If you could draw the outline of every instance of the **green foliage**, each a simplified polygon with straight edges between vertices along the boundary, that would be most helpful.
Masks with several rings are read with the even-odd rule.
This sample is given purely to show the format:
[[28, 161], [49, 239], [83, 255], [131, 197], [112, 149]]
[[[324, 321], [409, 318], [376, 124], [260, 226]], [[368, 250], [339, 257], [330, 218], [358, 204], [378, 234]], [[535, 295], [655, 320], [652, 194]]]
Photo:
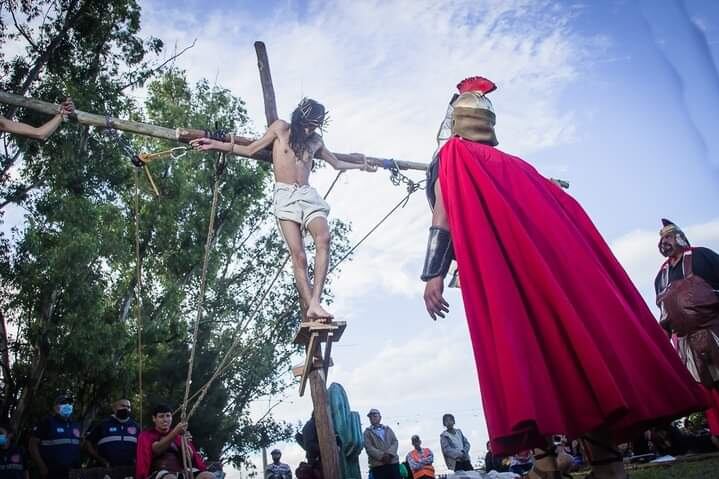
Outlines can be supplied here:
[[[9, 361], [2, 361], [3, 392], [0, 419], [10, 418], [24, 430], [46, 414], [57, 390], [70, 389], [76, 396], [76, 409], [86, 425], [108, 411], [110, 401], [122, 396], [133, 400], [137, 417], [140, 400], [144, 407], [142, 422], [148, 426], [150, 405], [162, 400], [178, 406], [182, 401], [214, 180], [218, 172], [218, 157], [191, 152], [180, 160], [155, 160], [149, 167], [163, 196], [155, 199], [143, 174], [134, 168], [111, 137], [90, 128], [65, 125], [44, 144], [5, 135], [0, 198], [22, 206], [26, 218], [10, 237], [0, 235], [0, 311], [9, 325], [8, 343]], [[248, 415], [249, 405], [261, 397], [278, 394], [288, 385], [292, 334], [299, 319], [296, 294], [289, 269], [283, 270], [254, 321], [248, 321], [257, 291], [271, 278], [287, 253], [271, 219], [269, 201], [271, 179], [269, 166], [232, 156], [222, 171], [205, 306], [200, 326], [192, 384], [193, 393], [208, 380], [233, 343], [232, 362], [208, 394], [190, 424], [195, 440], [209, 458], [242, 463], [250, 451], [290, 436], [291, 426], [275, 421], [270, 414], [255, 424]], [[188, 126], [246, 131], [247, 114], [244, 103], [227, 90], [203, 81], [191, 88], [181, 71], [169, 70], [148, 84], [146, 101], [141, 107], [126, 95], [126, 85], [148, 78], [153, 70], [147, 58], [163, 46], [158, 39], [139, 39], [140, 10], [135, 1], [48, 1], [21, 3], [16, 14], [24, 14], [23, 32], [34, 41], [27, 46], [27, 55], [0, 58], [5, 76], [0, 77], [0, 88], [18, 92], [26, 88], [34, 96], [52, 100], [70, 93], [80, 110], [108, 112], [169, 127]], [[142, 271], [141, 301], [136, 303], [135, 188], [139, 188], [138, 230]], [[347, 225], [334, 222], [332, 258], [336, 260], [347, 251]], [[131, 139], [138, 150], [157, 151], [177, 145], [135, 137]], [[24, 39], [7, 25], [0, 25], [0, 45]], [[138, 327], [142, 332], [143, 391], [138, 391]], [[21, 110], [19, 117], [35, 125], [47, 119]], [[141, 303], [139, 323], [133, 311]], [[47, 11], [44, 24], [37, 21]], [[37, 81], [31, 79], [38, 66]]]

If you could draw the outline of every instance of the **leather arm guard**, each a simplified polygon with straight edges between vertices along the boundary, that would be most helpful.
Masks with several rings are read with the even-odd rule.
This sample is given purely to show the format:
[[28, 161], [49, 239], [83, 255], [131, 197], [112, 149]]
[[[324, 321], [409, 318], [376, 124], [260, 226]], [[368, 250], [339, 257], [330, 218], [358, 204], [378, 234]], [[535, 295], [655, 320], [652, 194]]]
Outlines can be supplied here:
[[451, 262], [454, 256], [451, 237], [449, 231], [438, 227], [430, 227], [429, 237], [424, 265], [421, 277], [422, 281], [426, 281], [437, 276], [445, 277], [450, 267]]

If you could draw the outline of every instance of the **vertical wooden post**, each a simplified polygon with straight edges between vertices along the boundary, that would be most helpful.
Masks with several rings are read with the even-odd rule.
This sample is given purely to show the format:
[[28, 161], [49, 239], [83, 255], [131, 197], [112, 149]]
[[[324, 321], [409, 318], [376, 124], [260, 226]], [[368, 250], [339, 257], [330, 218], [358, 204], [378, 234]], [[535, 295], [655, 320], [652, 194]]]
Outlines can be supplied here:
[[274, 90], [265, 43], [258, 41], [254, 43], [258, 62], [258, 66], [263, 94], [266, 118], [268, 126], [278, 119], [278, 116]]
[[311, 371], [309, 378], [311, 395], [313, 403], [316, 427], [318, 436], [323, 476], [324, 478], [341, 479], [339, 460], [339, 453], [336, 441], [334, 427], [331, 415], [325, 376], [323, 368], [318, 368]]

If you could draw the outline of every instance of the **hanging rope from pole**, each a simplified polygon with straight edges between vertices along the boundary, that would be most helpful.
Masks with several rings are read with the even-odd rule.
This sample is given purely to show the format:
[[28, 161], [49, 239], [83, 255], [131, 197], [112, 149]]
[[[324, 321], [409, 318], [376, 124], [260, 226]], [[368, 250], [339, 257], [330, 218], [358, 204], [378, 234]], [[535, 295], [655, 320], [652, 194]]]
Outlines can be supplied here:
[[143, 358], [142, 335], [143, 326], [142, 319], [142, 271], [140, 251], [139, 218], [139, 176], [135, 168], [134, 173], [135, 192], [134, 190], [134, 218], [135, 240], [136, 283], [135, 292], [135, 310], [137, 334], [138, 374], [139, 398], [139, 416], [140, 428], [142, 428], [143, 414]]
[[[207, 281], [207, 272], [210, 254], [214, 238], [214, 225], [216, 214], [222, 175], [223, 175], [225, 166], [225, 154], [220, 154], [215, 166], [212, 200], [208, 225], [208, 231], [206, 239], [201, 275], [200, 286], [198, 294], [197, 314], [193, 327], [193, 333], [185, 387], [184, 397], [181, 410], [181, 421], [186, 423], [189, 419], [187, 408], [192, 380], [192, 376], [197, 346], [197, 341], [199, 330], [199, 326], [203, 313], [204, 300]], [[192, 470], [191, 455], [188, 461], [189, 445], [187, 441], [186, 434], [182, 435], [182, 449], [183, 463], [186, 473], [186, 477], [192, 477]], [[231, 135], [231, 147], [234, 147], [234, 135]]]

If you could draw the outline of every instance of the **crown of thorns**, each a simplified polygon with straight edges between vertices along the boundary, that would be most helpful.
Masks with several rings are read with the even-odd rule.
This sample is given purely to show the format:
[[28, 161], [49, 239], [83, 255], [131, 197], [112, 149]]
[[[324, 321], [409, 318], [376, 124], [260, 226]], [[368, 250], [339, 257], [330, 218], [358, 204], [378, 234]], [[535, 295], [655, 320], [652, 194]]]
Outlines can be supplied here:
[[316, 111], [315, 109], [321, 105], [317, 102], [306, 97], [304, 97], [298, 105], [298, 110], [299, 108], [302, 123], [306, 125], [315, 127], [324, 130], [328, 124], [330, 119], [327, 111], [322, 106], [322, 111]]

